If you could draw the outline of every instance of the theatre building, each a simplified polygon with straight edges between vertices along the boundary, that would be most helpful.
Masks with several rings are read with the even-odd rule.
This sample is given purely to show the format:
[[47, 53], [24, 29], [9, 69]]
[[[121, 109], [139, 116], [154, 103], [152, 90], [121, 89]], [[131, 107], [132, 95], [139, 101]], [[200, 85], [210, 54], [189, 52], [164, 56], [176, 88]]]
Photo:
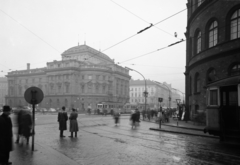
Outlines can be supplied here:
[[24, 93], [29, 87], [34, 86], [39, 87], [44, 92], [44, 99], [37, 107], [50, 108], [60, 108], [65, 105], [68, 108], [77, 108], [82, 111], [90, 107], [95, 110], [96, 104], [103, 101], [121, 102], [123, 103], [128, 102], [129, 96], [129, 82], [130, 78], [128, 70], [114, 63], [114, 60], [110, 59], [107, 55], [92, 48], [86, 45], [81, 45], [70, 48], [61, 54], [63, 60], [57, 61], [47, 62], [47, 66], [43, 68], [31, 69], [29, 64], [27, 64], [27, 70], [22, 70], [9, 72], [7, 76], [9, 88], [6, 98], [8, 104], [13, 107], [23, 105], [28, 105], [24, 98]]

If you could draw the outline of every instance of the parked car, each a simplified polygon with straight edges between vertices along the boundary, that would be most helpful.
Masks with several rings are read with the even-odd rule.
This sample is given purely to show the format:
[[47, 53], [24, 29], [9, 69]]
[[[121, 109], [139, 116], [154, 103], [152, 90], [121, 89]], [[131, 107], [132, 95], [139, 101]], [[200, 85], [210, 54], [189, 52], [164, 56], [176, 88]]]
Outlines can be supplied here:
[[56, 112], [57, 110], [53, 108], [49, 108], [49, 110], [47, 111], [52, 112]]
[[46, 108], [40, 108], [40, 112], [44, 113], [48, 111]]

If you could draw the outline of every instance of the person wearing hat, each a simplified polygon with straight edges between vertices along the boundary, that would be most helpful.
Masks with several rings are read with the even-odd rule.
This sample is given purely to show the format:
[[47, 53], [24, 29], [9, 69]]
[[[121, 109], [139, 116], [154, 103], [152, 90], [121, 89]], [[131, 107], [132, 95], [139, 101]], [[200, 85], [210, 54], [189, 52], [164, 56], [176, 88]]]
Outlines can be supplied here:
[[61, 138], [65, 137], [63, 134], [64, 130], [67, 130], [67, 124], [68, 116], [66, 111], [65, 113], [65, 108], [63, 105], [62, 109], [63, 110], [59, 112], [58, 115], [59, 128], [60, 132], [60, 136]]
[[4, 106], [3, 107], [3, 112], [1, 116], [0, 117], [0, 164], [3, 165], [9, 165], [13, 163], [11, 162], [9, 162], [10, 152], [13, 148], [13, 138], [12, 125], [11, 118], [8, 116], [11, 114], [11, 110], [10, 106], [6, 105]]

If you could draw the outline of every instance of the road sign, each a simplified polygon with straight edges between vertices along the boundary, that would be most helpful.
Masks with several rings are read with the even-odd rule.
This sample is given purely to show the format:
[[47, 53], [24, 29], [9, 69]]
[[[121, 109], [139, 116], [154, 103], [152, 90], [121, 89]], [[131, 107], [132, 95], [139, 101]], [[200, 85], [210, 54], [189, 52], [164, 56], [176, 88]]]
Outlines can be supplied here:
[[163, 101], [163, 98], [158, 98], [158, 101], [161, 102]]
[[44, 96], [44, 95], [41, 89], [36, 87], [31, 87], [29, 88], [25, 91], [24, 96], [25, 100], [30, 104], [36, 104], [34, 105], [38, 104], [43, 100]]

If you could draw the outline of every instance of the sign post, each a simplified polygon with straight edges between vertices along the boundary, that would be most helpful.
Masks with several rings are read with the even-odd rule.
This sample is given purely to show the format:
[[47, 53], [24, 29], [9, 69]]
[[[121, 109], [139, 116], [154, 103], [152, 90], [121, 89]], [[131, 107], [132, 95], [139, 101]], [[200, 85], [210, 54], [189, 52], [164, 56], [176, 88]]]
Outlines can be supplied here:
[[33, 108], [32, 113], [33, 128], [32, 129], [32, 151], [34, 151], [34, 144], [35, 128], [35, 105], [40, 103], [43, 100], [44, 96], [44, 95], [41, 89], [36, 87], [31, 87], [27, 89], [24, 94], [24, 97], [27, 102], [32, 105]]

